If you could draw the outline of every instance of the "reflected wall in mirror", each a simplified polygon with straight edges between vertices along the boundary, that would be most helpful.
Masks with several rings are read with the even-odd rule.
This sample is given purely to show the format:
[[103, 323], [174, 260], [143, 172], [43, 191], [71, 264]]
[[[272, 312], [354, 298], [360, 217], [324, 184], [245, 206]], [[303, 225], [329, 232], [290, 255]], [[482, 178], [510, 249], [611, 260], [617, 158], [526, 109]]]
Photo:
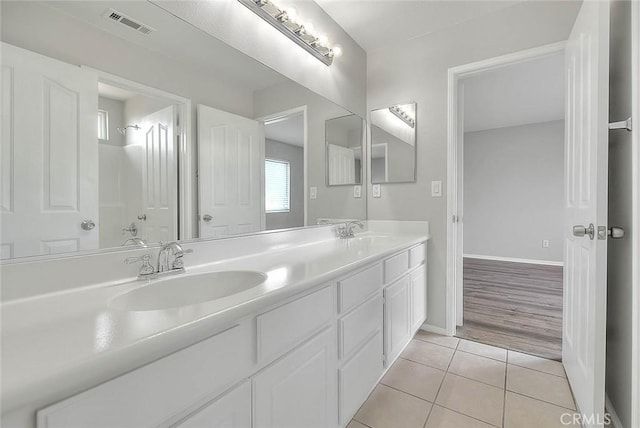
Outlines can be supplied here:
[[[365, 198], [353, 198], [353, 193], [325, 186], [324, 121], [351, 113], [303, 87], [149, 2], [1, 1], [2, 76], [2, 172], [0, 176], [2, 259], [151, 244], [164, 240], [208, 238], [317, 224], [323, 218], [366, 218]], [[150, 29], [142, 33], [110, 18], [113, 11]], [[317, 198], [310, 201], [308, 188], [317, 188]]]
[[325, 129], [326, 151], [327, 184], [330, 186], [349, 185], [358, 185], [362, 183], [363, 125], [363, 120], [357, 116], [352, 114], [346, 116], [334, 118], [326, 121]]
[[372, 111], [370, 115], [371, 123], [371, 148], [370, 152], [371, 180], [373, 184], [383, 183], [416, 182], [416, 103], [396, 105]]

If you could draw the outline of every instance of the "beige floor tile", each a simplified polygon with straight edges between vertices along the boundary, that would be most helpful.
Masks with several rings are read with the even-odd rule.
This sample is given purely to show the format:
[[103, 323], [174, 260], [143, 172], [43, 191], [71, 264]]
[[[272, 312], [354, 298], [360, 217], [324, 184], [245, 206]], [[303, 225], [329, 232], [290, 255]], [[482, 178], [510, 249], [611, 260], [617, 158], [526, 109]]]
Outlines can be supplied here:
[[450, 372], [504, 389], [505, 383], [506, 367], [506, 363], [477, 355], [460, 351], [456, 351], [450, 364], [448, 372]]
[[455, 351], [452, 349], [427, 342], [413, 339], [409, 344], [405, 350], [401, 355], [401, 357], [442, 370], [446, 370]]
[[348, 424], [346, 428], [368, 428], [367, 426], [355, 420], [351, 420], [349, 424]]
[[551, 374], [558, 376], [567, 377], [563, 366], [561, 362], [542, 358], [535, 356], [513, 351], [508, 351], [508, 363]]
[[441, 335], [421, 330], [419, 330], [414, 338], [424, 341], [433, 343], [454, 349], [458, 346], [460, 339], [454, 337]]
[[354, 419], [373, 428], [423, 428], [432, 405], [428, 402], [388, 387], [383, 385], [378, 385], [357, 413]]
[[381, 383], [419, 397], [425, 400], [433, 402], [446, 372], [421, 364], [400, 358], [392, 366], [382, 380]]
[[426, 428], [492, 428], [493, 426], [472, 418], [450, 410], [436, 405], [434, 405], [425, 427]]
[[575, 407], [567, 379], [541, 372], [509, 364], [507, 370], [507, 390], [571, 409], [575, 409]]
[[461, 338], [458, 347], [458, 349], [466, 352], [497, 360], [504, 362], [507, 360], [507, 350], [502, 348], [492, 346], [477, 342], [466, 340]]
[[538, 428], [542, 427], [549, 428], [561, 428], [567, 426], [566, 422], [571, 421], [571, 416], [562, 416], [574, 414], [571, 410], [517, 394], [511, 392], [507, 392], [505, 404], [505, 411], [504, 428]]
[[500, 426], [502, 422], [504, 398], [504, 390], [485, 384], [449, 373], [447, 373], [440, 390], [436, 399], [436, 404], [483, 421], [496, 426]]

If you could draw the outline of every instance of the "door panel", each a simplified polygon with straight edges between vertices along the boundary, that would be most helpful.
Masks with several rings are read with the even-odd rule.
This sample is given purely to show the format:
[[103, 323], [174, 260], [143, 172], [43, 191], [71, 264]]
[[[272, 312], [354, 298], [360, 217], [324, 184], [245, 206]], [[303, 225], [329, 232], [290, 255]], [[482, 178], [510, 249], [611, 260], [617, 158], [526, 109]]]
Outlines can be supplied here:
[[169, 106], [143, 118], [141, 127], [144, 133], [143, 182], [143, 208], [146, 219], [141, 225], [141, 237], [153, 242], [177, 240], [177, 190], [177, 173], [175, 157], [176, 135], [174, 129], [175, 107]]
[[[598, 236], [598, 226], [607, 226], [608, 130], [609, 2], [583, 2], [566, 47], [567, 96], [565, 152], [566, 170], [566, 194], [565, 201], [567, 221], [565, 235], [563, 362], [580, 412], [587, 416], [584, 426], [601, 426], [604, 414], [604, 395], [606, 324], [606, 260], [607, 254], [606, 231], [603, 238]], [[574, 235], [574, 226], [586, 226], [594, 226], [594, 237]]]
[[264, 200], [263, 189], [264, 149], [264, 133], [260, 124], [256, 121], [198, 104], [199, 190], [200, 201], [199, 214], [200, 237], [207, 237], [254, 232], [264, 229]]
[[[96, 120], [97, 110], [97, 76], [89, 71], [2, 43], [2, 139], [0, 143], [2, 156], [1, 192], [2, 257], [19, 257], [98, 248], [98, 153]], [[85, 218], [92, 220], [97, 226], [91, 230], [83, 230], [80, 225]]]

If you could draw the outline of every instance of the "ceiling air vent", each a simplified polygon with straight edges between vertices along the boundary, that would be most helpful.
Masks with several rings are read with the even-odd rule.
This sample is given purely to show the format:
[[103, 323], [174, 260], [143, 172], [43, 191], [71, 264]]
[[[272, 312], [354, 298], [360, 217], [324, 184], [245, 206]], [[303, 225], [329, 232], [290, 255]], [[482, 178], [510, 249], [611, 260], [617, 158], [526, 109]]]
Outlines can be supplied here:
[[105, 19], [112, 21], [117, 22], [124, 25], [145, 35], [149, 34], [156, 30], [151, 27], [141, 23], [113, 9], [108, 9], [103, 15]]

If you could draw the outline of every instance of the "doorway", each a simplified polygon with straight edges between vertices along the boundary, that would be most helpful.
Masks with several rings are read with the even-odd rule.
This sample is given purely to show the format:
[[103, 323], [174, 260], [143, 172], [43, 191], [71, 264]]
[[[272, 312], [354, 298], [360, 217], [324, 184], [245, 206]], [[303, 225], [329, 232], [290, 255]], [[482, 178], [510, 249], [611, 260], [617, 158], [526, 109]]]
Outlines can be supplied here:
[[455, 334], [459, 337], [551, 359], [562, 360], [563, 266], [564, 120], [565, 110], [564, 52], [556, 50], [462, 77], [458, 81], [458, 103], [460, 110], [458, 125], [458, 237], [460, 264], [459, 275], [456, 279], [456, 323]]
[[307, 226], [306, 188], [307, 166], [306, 106], [303, 106], [258, 119], [264, 124], [265, 142], [265, 166], [264, 170], [265, 206], [265, 230], [275, 230]]

